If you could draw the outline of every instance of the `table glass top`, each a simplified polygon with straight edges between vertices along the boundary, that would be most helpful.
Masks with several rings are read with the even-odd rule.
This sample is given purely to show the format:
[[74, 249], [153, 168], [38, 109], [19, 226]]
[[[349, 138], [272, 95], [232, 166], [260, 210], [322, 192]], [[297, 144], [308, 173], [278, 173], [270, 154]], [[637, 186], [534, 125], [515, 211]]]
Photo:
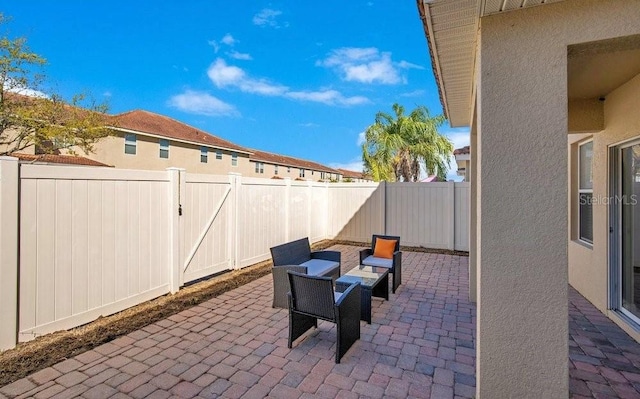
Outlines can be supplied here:
[[390, 271], [388, 268], [371, 266], [360, 265], [352, 269], [337, 279], [339, 280], [337, 281], [351, 283], [355, 282], [359, 282], [365, 286], [373, 286]]

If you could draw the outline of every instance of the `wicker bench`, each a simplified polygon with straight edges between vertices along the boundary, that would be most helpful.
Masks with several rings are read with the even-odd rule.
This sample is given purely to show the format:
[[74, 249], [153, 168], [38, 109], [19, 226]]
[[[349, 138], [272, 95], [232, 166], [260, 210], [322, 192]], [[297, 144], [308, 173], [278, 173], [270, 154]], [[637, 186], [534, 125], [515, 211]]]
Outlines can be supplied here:
[[341, 254], [337, 251], [311, 251], [308, 238], [304, 238], [270, 248], [273, 262], [273, 307], [288, 308], [288, 301], [287, 294], [290, 290], [289, 279], [287, 272], [290, 270], [298, 273], [302, 273], [313, 276], [319, 276], [330, 277], [335, 281], [340, 275], [340, 270]]

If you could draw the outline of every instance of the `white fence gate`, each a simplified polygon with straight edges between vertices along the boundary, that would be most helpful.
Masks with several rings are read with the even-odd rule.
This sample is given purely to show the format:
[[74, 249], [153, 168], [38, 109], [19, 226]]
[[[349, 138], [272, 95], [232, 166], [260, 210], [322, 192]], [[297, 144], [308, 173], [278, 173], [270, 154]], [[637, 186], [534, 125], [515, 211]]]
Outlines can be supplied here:
[[15, 158], [0, 157], [0, 321], [0, 350], [12, 348], [15, 344], [49, 332], [71, 328], [170, 292], [176, 292], [184, 284], [225, 271], [244, 267], [270, 258], [269, 247], [307, 236], [311, 242], [328, 239], [368, 242], [374, 233], [400, 234], [403, 245], [469, 250], [469, 183], [335, 183], [247, 178], [234, 174], [222, 176], [188, 174], [183, 170], [147, 171], [44, 165], [19, 165]]

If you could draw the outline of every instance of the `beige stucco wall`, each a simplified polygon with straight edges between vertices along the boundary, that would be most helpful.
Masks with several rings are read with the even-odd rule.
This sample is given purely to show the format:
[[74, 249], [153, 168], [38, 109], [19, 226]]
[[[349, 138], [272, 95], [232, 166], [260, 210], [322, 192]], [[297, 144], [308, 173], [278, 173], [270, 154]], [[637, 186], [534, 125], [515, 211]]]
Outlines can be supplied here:
[[[76, 151], [87, 157], [118, 168], [156, 170], [164, 170], [170, 167], [185, 168], [189, 173], [212, 174], [219, 174], [238, 173], [248, 177], [272, 178], [275, 174], [275, 164], [264, 163], [264, 173], [256, 173], [256, 162], [250, 160], [248, 154], [238, 153], [238, 161], [237, 166], [232, 166], [231, 158], [233, 151], [222, 150], [222, 159], [216, 159], [217, 148], [209, 148], [207, 163], [202, 163], [200, 159], [200, 145], [190, 144], [169, 140], [169, 158], [159, 158], [159, 138], [146, 136], [141, 134], [136, 134], [136, 154], [125, 154], [124, 149], [124, 133], [116, 133], [116, 135], [102, 139], [95, 144], [94, 152], [86, 155], [80, 151]], [[288, 167], [280, 165], [278, 169], [278, 176], [284, 178], [289, 177], [294, 180], [299, 177], [300, 169], [295, 167]], [[305, 169], [305, 180], [319, 181], [321, 176], [321, 172]], [[331, 175], [335, 178], [335, 174]]]
[[[586, 246], [578, 241], [576, 236], [577, 204], [577, 144], [589, 136], [585, 135], [569, 135], [569, 153], [572, 157], [570, 164], [570, 180], [571, 200], [569, 210], [572, 217], [569, 222], [570, 233], [569, 238], [569, 283], [599, 309], [610, 317], [629, 333], [635, 339], [640, 341], [640, 334], [608, 310], [609, 282], [609, 232], [609, 207], [602, 201], [593, 205], [593, 221], [594, 241], [592, 247]], [[604, 130], [593, 135], [593, 198], [609, 198], [609, 146], [616, 145], [634, 139], [640, 138], [640, 114], [637, 109], [640, 99], [640, 75], [638, 75], [608, 95], [604, 104]]]
[[126, 154], [124, 150], [124, 137], [122, 133], [117, 134], [100, 140], [94, 146], [94, 152], [86, 155], [87, 157], [118, 168], [154, 170], [164, 170], [170, 167], [177, 167], [186, 169], [189, 173], [225, 174], [232, 172], [246, 174], [254, 166], [249, 164], [249, 159], [247, 154], [238, 153], [238, 167], [231, 166], [231, 151], [223, 151], [223, 160], [215, 159], [215, 149], [209, 149], [207, 163], [200, 162], [200, 146], [180, 142], [170, 141], [168, 158], [159, 158], [159, 138], [136, 134], [136, 154]]
[[640, 9], [638, 1], [569, 0], [481, 18], [478, 88], [478, 178], [477, 253], [478, 258], [477, 389], [478, 397], [560, 398], [568, 396], [568, 295], [568, 216], [566, 204], [568, 200], [567, 155], [568, 100], [567, 95], [567, 45], [636, 34], [640, 29]]

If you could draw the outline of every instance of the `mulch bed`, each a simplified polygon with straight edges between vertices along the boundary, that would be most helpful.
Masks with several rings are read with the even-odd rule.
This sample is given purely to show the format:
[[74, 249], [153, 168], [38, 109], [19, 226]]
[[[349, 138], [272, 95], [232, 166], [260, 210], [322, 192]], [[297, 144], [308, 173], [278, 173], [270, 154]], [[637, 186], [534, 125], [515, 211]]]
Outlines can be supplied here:
[[[0, 387], [11, 383], [43, 369], [92, 349], [98, 346], [204, 302], [212, 298], [271, 273], [272, 265], [271, 261], [266, 261], [239, 270], [233, 271], [184, 287], [176, 294], [169, 294], [138, 305], [113, 315], [102, 317], [88, 324], [69, 330], [47, 334], [28, 342], [21, 343], [14, 349], [0, 352]], [[325, 240], [313, 245], [313, 250], [324, 249], [337, 244], [359, 246], [367, 245], [359, 242]], [[467, 252], [408, 247], [402, 247], [402, 250], [409, 251], [438, 253], [462, 256], [468, 256]]]

